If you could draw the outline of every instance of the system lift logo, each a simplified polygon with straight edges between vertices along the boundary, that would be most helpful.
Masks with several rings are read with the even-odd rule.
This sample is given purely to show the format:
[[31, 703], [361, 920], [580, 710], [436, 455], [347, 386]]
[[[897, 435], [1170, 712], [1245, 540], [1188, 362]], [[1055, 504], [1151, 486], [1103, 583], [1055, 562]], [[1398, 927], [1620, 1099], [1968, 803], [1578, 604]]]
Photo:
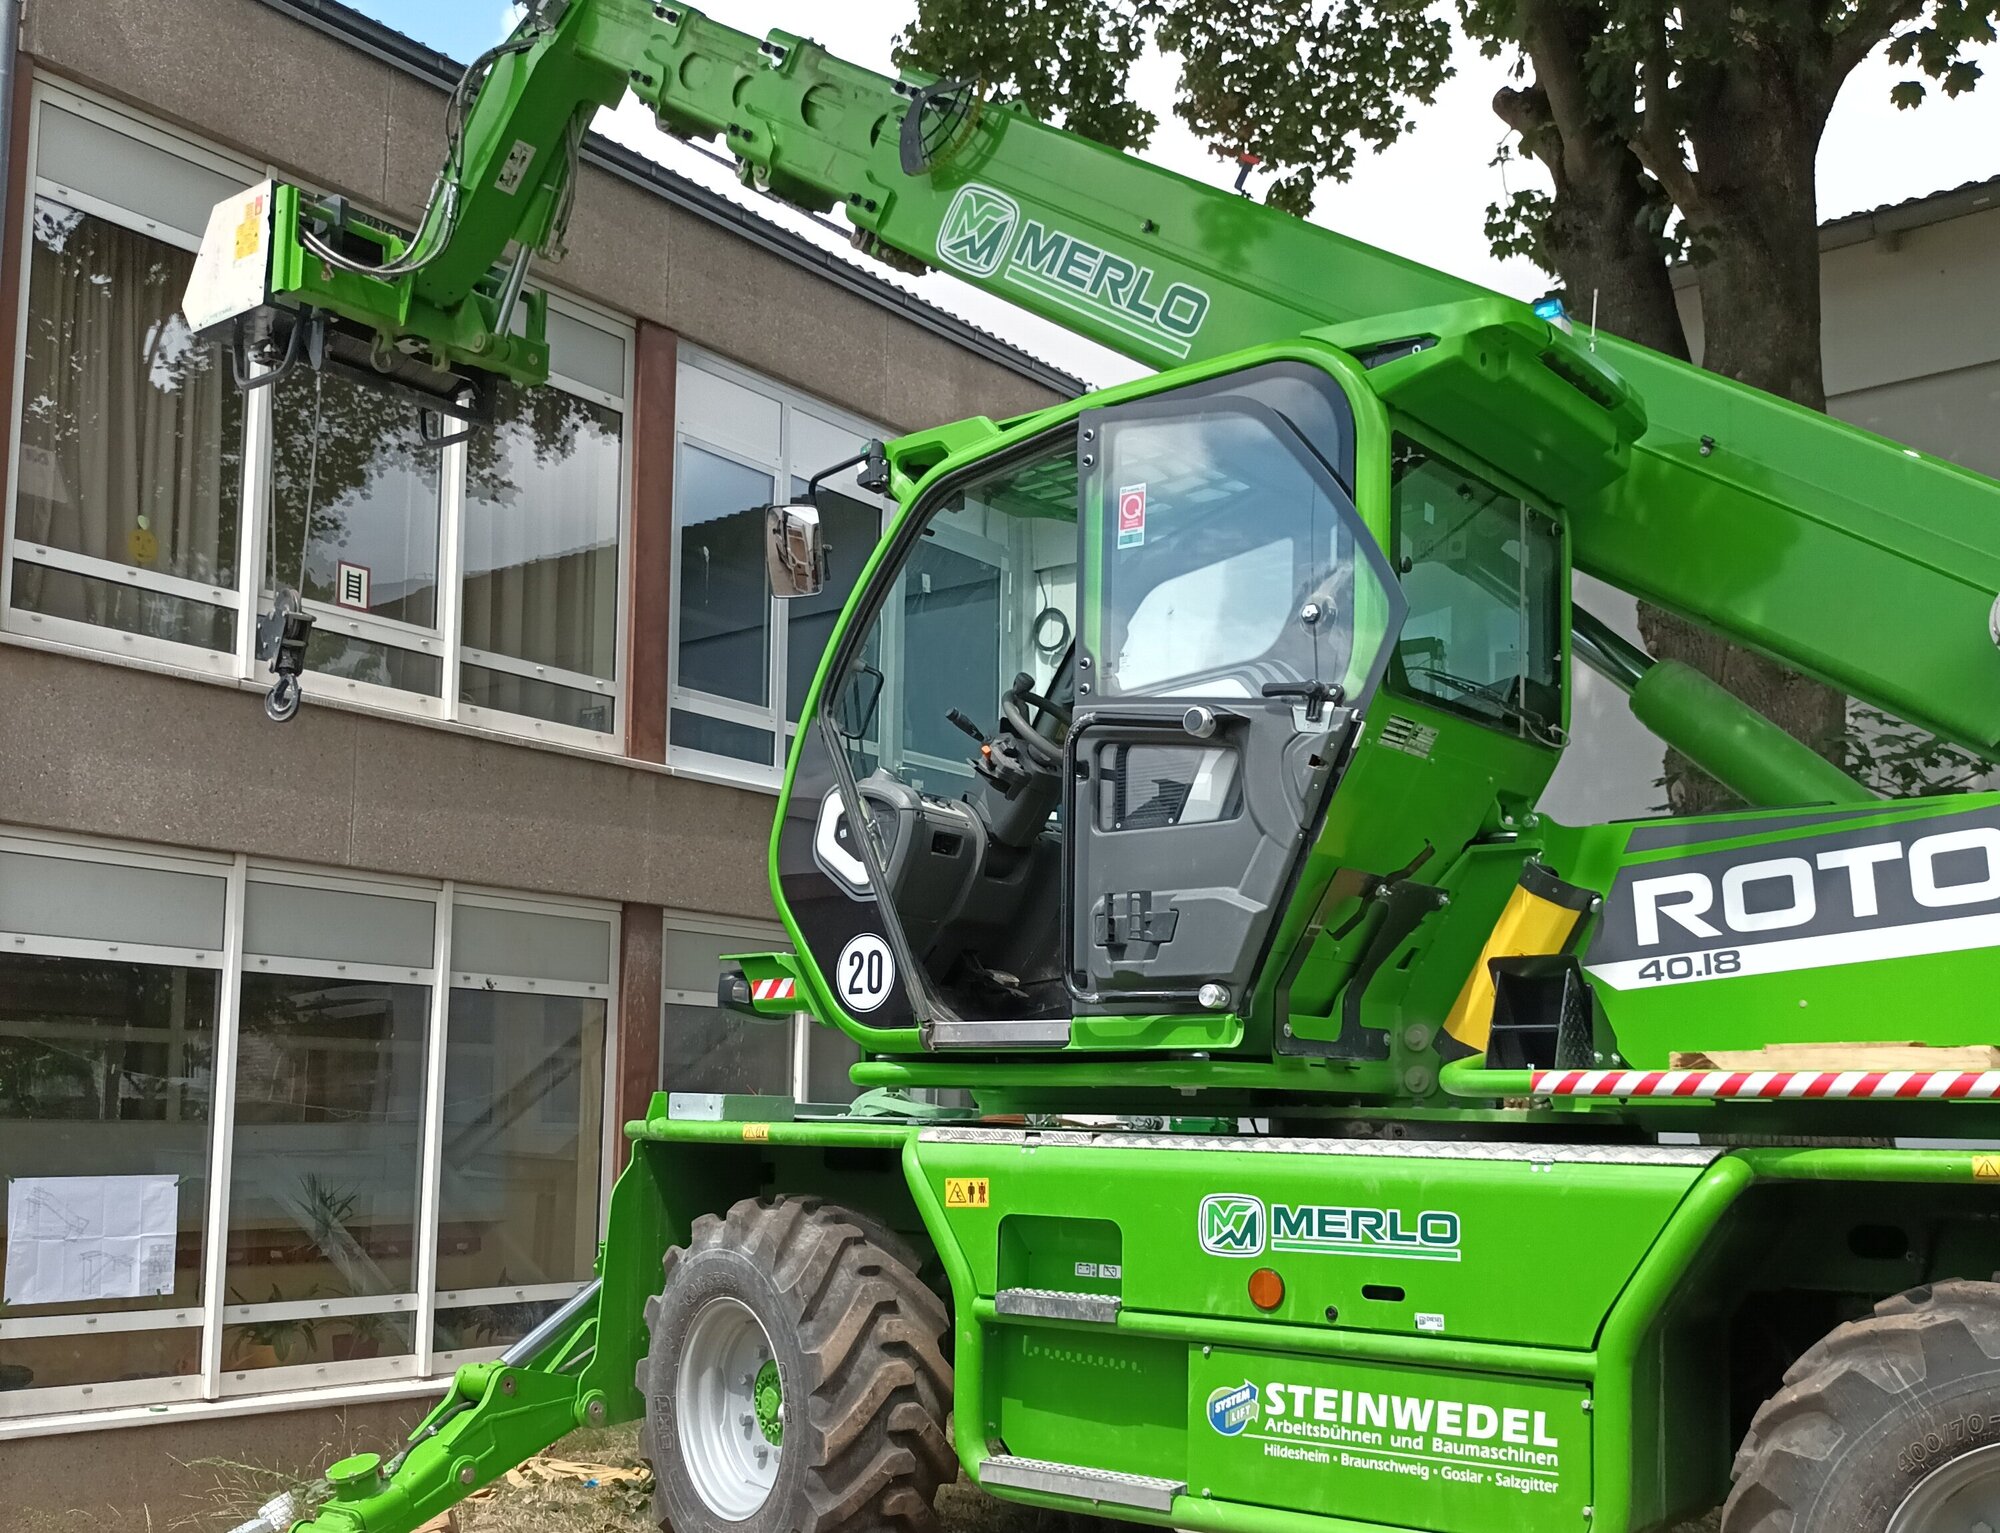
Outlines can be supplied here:
[[1211, 1392], [1207, 1401], [1207, 1414], [1210, 1425], [1217, 1433], [1226, 1437], [1238, 1436], [1259, 1420], [1260, 1398], [1257, 1386], [1246, 1379], [1241, 1385], [1219, 1387]]
[[1202, 1249], [1212, 1255], [1232, 1257], [1255, 1257], [1265, 1249], [1265, 1212], [1262, 1200], [1252, 1196], [1236, 1194], [1215, 1194], [1203, 1198], [1199, 1212], [1199, 1236]]

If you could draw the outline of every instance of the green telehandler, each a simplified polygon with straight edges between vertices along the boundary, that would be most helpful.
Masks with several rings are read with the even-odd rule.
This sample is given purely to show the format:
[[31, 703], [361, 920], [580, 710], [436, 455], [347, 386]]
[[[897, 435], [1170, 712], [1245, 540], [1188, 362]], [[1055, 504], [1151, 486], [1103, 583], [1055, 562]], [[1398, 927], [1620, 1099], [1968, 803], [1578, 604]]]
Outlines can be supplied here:
[[[877, 76], [788, 33], [751, 38], [678, 3], [542, 0], [452, 95], [445, 165], [418, 228], [402, 235], [308, 190], [268, 183], [218, 207], [186, 303], [191, 326], [232, 346], [246, 387], [319, 366], [405, 392], [444, 434], [477, 429], [497, 383], [544, 379], [546, 301], [526, 283], [531, 256], [559, 254], [589, 121], [632, 93], [677, 137], [721, 140], [748, 185], [810, 211], [841, 209], [866, 254], [949, 271], [1144, 363], [1154, 375], [1014, 420], [968, 419], [869, 447], [840, 487], [764, 513], [773, 590], [817, 594], [853, 494], [893, 503], [806, 697], [769, 848], [771, 888], [793, 949], [731, 959], [723, 1000], [774, 1021], [804, 1011], [860, 1046], [853, 1107], [662, 1093], [634, 1124], [593, 1286], [495, 1361], [465, 1367], [398, 1457], [337, 1463], [307, 1533], [406, 1533], [578, 1425], [642, 1419], [660, 1521], [681, 1533], [928, 1533], [936, 1487], [956, 1474], [1028, 1505], [1211, 1533], [1637, 1533], [1726, 1501], [1726, 1533], [1992, 1533], [2000, 1522], [2000, 1204], [2000, 1089], [2000, 794], [1884, 801], [1688, 667], [1645, 655], [1570, 598], [1581, 570], [1988, 758], [2000, 753], [2000, 484], [1917, 452], [1057, 130], [963, 82]], [[1563, 748], [1576, 662], [1629, 692], [1635, 715], [1751, 806], [1741, 813], [1569, 827], [1536, 811]], [[298, 707], [303, 614], [272, 615], [278, 716]]]

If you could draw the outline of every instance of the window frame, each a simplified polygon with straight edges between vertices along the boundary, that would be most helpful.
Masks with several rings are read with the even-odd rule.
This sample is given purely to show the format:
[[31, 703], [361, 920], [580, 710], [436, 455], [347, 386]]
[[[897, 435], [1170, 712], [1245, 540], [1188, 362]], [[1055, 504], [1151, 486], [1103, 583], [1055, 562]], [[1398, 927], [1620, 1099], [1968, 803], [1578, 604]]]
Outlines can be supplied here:
[[[1551, 619], [1557, 643], [1552, 684], [1559, 698], [1558, 717], [1547, 722], [1558, 738], [1556, 744], [1541, 739], [1519, 719], [1507, 713], [1496, 719], [1456, 699], [1420, 690], [1409, 684], [1400, 655], [1401, 631], [1391, 645], [1379, 685], [1388, 689], [1398, 700], [1420, 708], [1430, 708], [1477, 725], [1493, 733], [1539, 749], [1561, 749], [1567, 741], [1575, 688], [1568, 654], [1574, 574], [1570, 530], [1566, 518], [1548, 508], [1547, 503], [1477, 457], [1399, 418], [1391, 431], [1392, 473], [1395, 442], [1404, 440], [1461, 475], [1486, 485], [1553, 526], [1555, 562], [1551, 586], [1556, 599]], [[1393, 480], [1389, 488], [1389, 522], [1387, 533], [1393, 561], [1401, 560], [1402, 516]], [[1399, 591], [1404, 589], [1407, 578], [1397, 561]]]
[[[8, 428], [9, 453], [4, 510], [7, 534], [0, 566], [0, 628], [95, 650], [108, 651], [234, 681], [240, 674], [241, 657], [255, 647], [244, 642], [255, 621], [246, 619], [246, 532], [253, 519], [249, 480], [254, 431], [249, 400], [245, 402], [243, 452], [246, 471], [238, 495], [237, 585], [221, 588], [25, 542], [17, 536], [26, 394], [18, 381], [24, 376], [36, 202], [44, 196], [93, 217], [190, 253], [198, 251], [203, 235], [160, 223], [91, 194], [62, 186], [40, 173], [45, 112], [53, 106], [214, 173], [254, 184], [264, 172], [246, 161], [219, 154], [161, 126], [75, 90], [55, 86], [38, 74], [32, 84], [22, 221], [18, 229], [16, 328], [12, 340], [17, 382]], [[234, 655], [147, 635], [128, 634], [71, 619], [19, 611], [13, 605], [14, 571], [25, 562], [231, 610], [235, 614], [236, 642]]]
[[[170, 1405], [205, 1406], [302, 1390], [395, 1389], [442, 1378], [462, 1363], [491, 1361], [504, 1345], [447, 1352], [434, 1346], [436, 1313], [468, 1303], [560, 1301], [583, 1289], [588, 1281], [473, 1290], [437, 1288], [445, 1064], [451, 988], [463, 977], [450, 969], [452, 917], [465, 906], [605, 924], [607, 973], [601, 984], [496, 976], [496, 988], [602, 999], [606, 1010], [594, 1240], [602, 1238], [617, 1170], [622, 909], [617, 903], [534, 895], [444, 881], [389, 877], [280, 861], [172, 851], [146, 845], [10, 829], [0, 832], [0, 851], [219, 878], [225, 882], [222, 947], [213, 952], [0, 932], [0, 951], [198, 968], [219, 974], [202, 1231], [202, 1302], [197, 1306], [28, 1318], [0, 1316], [0, 1339], [191, 1329], [200, 1331], [198, 1371], [167, 1378], [32, 1388], [0, 1394], [0, 1439], [37, 1430], [51, 1417]], [[237, 1305], [229, 1301], [226, 1283], [230, 1186], [234, 1170], [236, 1059], [241, 1033], [241, 987], [245, 971], [428, 984], [413, 1292]], [[434, 949], [425, 968], [246, 954], [245, 917], [252, 882], [411, 900], [433, 906]], [[412, 1315], [413, 1349], [399, 1356], [237, 1370], [223, 1368], [223, 1332], [230, 1325], [343, 1314]]]
[[[663, 954], [670, 934], [677, 932], [693, 936], [720, 938], [744, 951], [784, 949], [789, 940], [781, 926], [668, 909], [663, 917]], [[812, 1052], [820, 1031], [839, 1033], [829, 1026], [823, 1029], [805, 1010], [792, 1013], [789, 1023], [787, 1091], [795, 1103], [808, 1102]], [[694, 991], [667, 986], [663, 973], [657, 1059], [667, 1060], [668, 1007], [682, 1007], [724, 1011], [715, 987]], [[777, 1026], [776, 1022], [758, 1022], [746, 1016], [740, 1020], [751, 1026]], [[659, 1088], [670, 1093], [676, 1089], [674, 1081], [663, 1077]]]
[[[462, 443], [441, 449], [436, 631], [310, 601], [321, 631], [433, 657], [441, 664], [440, 695], [433, 697], [367, 682], [306, 673], [307, 698], [336, 699], [365, 710], [459, 725], [614, 756], [629, 755], [630, 643], [636, 347], [636, 322], [583, 299], [547, 288], [551, 312], [614, 337], [622, 349], [621, 398], [552, 367], [548, 384], [619, 415], [613, 677], [609, 681], [464, 647], [462, 625], [468, 451]], [[103, 659], [125, 659], [243, 687], [263, 688], [269, 673], [255, 654], [255, 618], [268, 605], [263, 566], [273, 499], [276, 406], [271, 389], [245, 397], [234, 587], [224, 589], [25, 542], [17, 536], [25, 394], [18, 388], [8, 424], [9, 464], [0, 511], [0, 642], [48, 643]], [[42, 195], [117, 226], [188, 252], [198, 251], [203, 231], [175, 228], [54, 182], [40, 173], [43, 120], [50, 106], [83, 118], [247, 187], [285, 172], [214, 150], [152, 118], [69, 82], [37, 72], [31, 86], [26, 187], [17, 271], [20, 297], [12, 342], [19, 377], [29, 326], [28, 289], [35, 201]], [[228, 610], [234, 614], [235, 644], [229, 652], [14, 609], [14, 572], [19, 565], [48, 567]], [[613, 728], [602, 732], [459, 701], [461, 669], [466, 664], [610, 698]]]
[[[808, 481], [828, 464], [797, 461], [793, 416], [797, 412], [863, 441], [891, 439], [897, 432], [685, 342], [679, 352], [676, 417], [674, 424], [673, 564], [668, 617], [668, 765], [684, 775], [773, 792], [780, 789], [798, 729], [798, 721], [787, 716], [790, 651], [788, 604], [767, 592], [766, 703], [757, 705], [682, 686], [680, 678], [682, 497], [685, 480], [682, 468], [684, 449], [690, 445], [748, 470], [769, 475], [777, 501], [789, 500], [793, 479]], [[721, 443], [691, 427], [685, 408], [687, 372], [703, 373], [767, 399], [779, 408], [779, 451], [773, 457], [757, 454], [740, 443]], [[767, 765], [672, 743], [672, 717], [678, 711], [772, 734], [773, 758]], [[877, 497], [878, 545], [897, 511], [891, 497]]]

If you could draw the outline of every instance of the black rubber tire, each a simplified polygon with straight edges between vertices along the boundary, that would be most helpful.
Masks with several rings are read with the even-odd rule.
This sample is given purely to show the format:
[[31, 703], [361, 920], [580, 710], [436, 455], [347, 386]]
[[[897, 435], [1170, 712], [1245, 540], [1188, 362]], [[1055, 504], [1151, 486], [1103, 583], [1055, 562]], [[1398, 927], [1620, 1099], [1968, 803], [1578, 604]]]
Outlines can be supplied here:
[[[641, 1449], [654, 1468], [653, 1515], [677, 1533], [936, 1533], [935, 1490], [957, 1476], [957, 1460], [946, 1431], [953, 1379], [941, 1345], [950, 1324], [945, 1304], [911, 1270], [909, 1247], [874, 1220], [812, 1197], [784, 1197], [739, 1202], [722, 1218], [706, 1214], [693, 1222], [689, 1245], [666, 1253], [663, 1292], [645, 1307], [651, 1347], [636, 1380], [647, 1402]], [[726, 1295], [753, 1311], [769, 1338], [782, 1382], [784, 1439], [776, 1480], [763, 1506], [742, 1522], [723, 1519], [704, 1502], [682, 1465], [674, 1383], [689, 1326], [706, 1302]]]
[[1759, 1408], [1733, 1465], [1734, 1486], [1723, 1512], [1722, 1533], [1881, 1533], [1915, 1485], [1946, 1462], [2000, 1440], [2000, 1284], [1953, 1280], [1909, 1291], [1880, 1303], [1870, 1317], [1840, 1326], [1808, 1350], [1785, 1374], [1783, 1387]]

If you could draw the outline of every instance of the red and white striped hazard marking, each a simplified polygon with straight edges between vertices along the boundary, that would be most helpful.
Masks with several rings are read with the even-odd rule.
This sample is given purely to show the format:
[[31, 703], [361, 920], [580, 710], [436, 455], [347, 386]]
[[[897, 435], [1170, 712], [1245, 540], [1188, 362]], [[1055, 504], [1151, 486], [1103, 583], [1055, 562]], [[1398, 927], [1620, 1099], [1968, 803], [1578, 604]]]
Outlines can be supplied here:
[[1660, 1070], [1532, 1071], [1531, 1093], [1536, 1096], [1725, 1099], [1988, 1099], [2000, 1094], [2000, 1071], [1829, 1071], [1763, 1072], [1679, 1070]]
[[757, 1002], [768, 1001], [790, 1000], [796, 997], [796, 981], [791, 978], [756, 979], [751, 986], [752, 1000]]

